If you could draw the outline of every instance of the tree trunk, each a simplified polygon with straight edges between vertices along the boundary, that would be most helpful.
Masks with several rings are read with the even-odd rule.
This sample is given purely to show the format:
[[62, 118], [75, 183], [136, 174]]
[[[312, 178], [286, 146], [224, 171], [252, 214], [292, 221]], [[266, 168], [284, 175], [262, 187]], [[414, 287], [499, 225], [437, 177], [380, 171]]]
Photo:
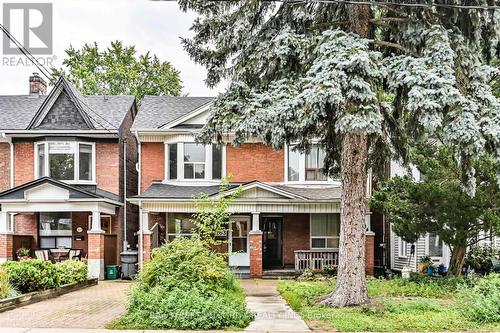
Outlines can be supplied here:
[[460, 276], [462, 272], [465, 257], [467, 249], [467, 247], [464, 243], [464, 245], [455, 245], [453, 248], [449, 266], [449, 273], [455, 276]]
[[[367, 302], [368, 298], [365, 273], [365, 235], [366, 227], [365, 222], [366, 196], [367, 164], [368, 153], [367, 142], [367, 135], [359, 133], [346, 133], [343, 139], [341, 163], [342, 181], [341, 214], [341, 219], [339, 253], [339, 264], [335, 291], [325, 297], [320, 303], [334, 307], [339, 307], [359, 305]], [[356, 33], [362, 37], [369, 38], [371, 34], [370, 20], [373, 16], [369, 5], [350, 5], [346, 5], [347, 25], [349, 30]]]
[[341, 162], [342, 176], [341, 219], [339, 253], [339, 263], [336, 287], [335, 291], [327, 296], [321, 303], [334, 307], [352, 306], [362, 304], [368, 301], [365, 273], [365, 233], [366, 227], [365, 223], [367, 164], [367, 136], [363, 134], [355, 134], [349, 133], [344, 136]]

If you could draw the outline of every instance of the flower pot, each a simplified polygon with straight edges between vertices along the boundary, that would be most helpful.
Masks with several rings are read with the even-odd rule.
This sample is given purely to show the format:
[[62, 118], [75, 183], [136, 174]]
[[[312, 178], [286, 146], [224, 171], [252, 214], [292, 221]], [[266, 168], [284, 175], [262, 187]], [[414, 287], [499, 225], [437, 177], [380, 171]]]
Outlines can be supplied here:
[[434, 274], [435, 268], [433, 267], [427, 267], [426, 270], [426, 272], [428, 276], [432, 276]]

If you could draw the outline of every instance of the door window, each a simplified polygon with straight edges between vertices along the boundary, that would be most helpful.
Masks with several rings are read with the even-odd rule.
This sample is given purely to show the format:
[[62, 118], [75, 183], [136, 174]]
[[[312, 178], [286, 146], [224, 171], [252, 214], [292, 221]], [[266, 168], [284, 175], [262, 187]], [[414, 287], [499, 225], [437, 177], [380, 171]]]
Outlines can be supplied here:
[[237, 221], [232, 221], [231, 225], [232, 237], [232, 252], [238, 252], [247, 253], [247, 247], [248, 221], [241, 221], [235, 220]]

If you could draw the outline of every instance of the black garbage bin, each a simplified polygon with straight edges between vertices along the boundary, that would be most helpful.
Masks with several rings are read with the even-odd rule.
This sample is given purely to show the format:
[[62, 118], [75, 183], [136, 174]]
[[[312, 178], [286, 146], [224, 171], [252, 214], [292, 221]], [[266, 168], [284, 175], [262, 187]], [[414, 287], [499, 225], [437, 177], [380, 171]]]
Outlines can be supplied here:
[[133, 279], [137, 275], [138, 259], [138, 252], [136, 251], [125, 251], [120, 253], [121, 269], [121, 275], [122, 279]]

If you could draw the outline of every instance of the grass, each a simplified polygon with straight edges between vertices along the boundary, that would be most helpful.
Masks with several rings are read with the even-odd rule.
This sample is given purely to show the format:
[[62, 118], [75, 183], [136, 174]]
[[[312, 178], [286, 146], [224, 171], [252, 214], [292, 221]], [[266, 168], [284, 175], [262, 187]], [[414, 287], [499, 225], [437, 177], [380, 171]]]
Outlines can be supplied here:
[[337, 309], [317, 305], [319, 299], [334, 289], [336, 280], [319, 281], [315, 282], [283, 281], [279, 282], [278, 289], [282, 295], [294, 310], [315, 329], [345, 331], [374, 331], [387, 332], [410, 331], [422, 331], [485, 330], [500, 331], [500, 323], [483, 324], [466, 319], [461, 313], [455, 301], [454, 295], [457, 287], [465, 281], [406, 281], [398, 279], [390, 280], [383, 280], [369, 279], [368, 284], [368, 290], [373, 302], [370, 306], [353, 307]]

